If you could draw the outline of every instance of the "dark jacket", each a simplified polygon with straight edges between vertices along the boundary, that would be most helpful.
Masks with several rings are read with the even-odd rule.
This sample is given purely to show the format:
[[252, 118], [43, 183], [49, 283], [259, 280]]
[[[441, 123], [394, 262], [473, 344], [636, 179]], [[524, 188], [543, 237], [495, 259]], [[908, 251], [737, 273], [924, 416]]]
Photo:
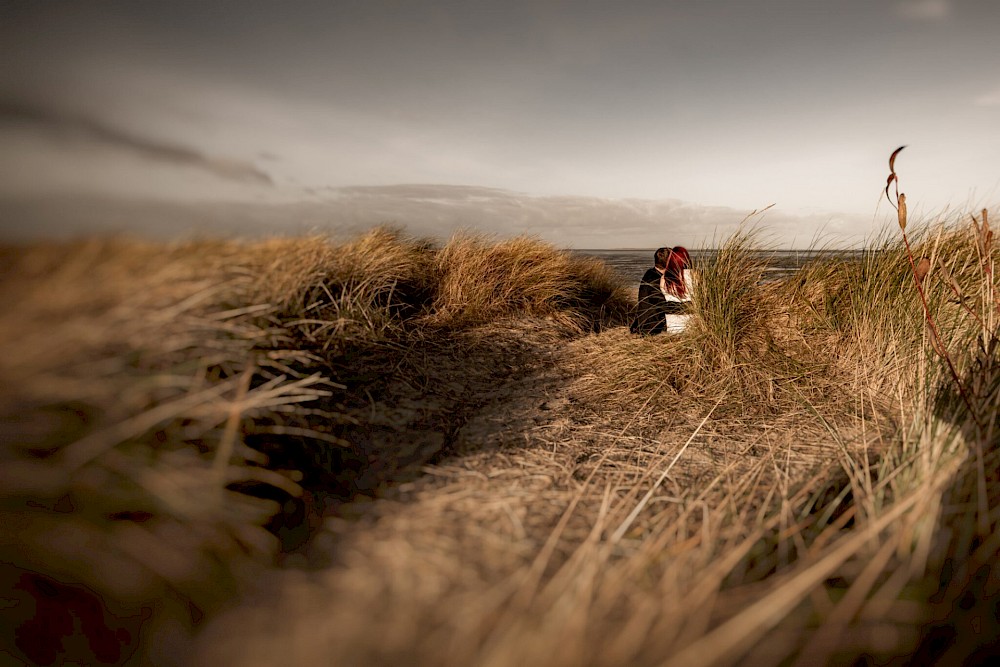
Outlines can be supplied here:
[[658, 334], [665, 328], [665, 316], [666, 301], [659, 287], [661, 275], [655, 268], [651, 268], [646, 271], [641, 280], [638, 292], [638, 302], [635, 316], [630, 327], [631, 333], [650, 334]]
[[645, 272], [640, 283], [638, 294], [638, 301], [635, 317], [630, 326], [630, 332], [646, 335], [657, 334], [663, 331], [666, 326], [665, 315], [687, 312], [686, 305], [673, 301], [667, 301], [660, 289], [660, 281], [661, 275], [654, 267]]

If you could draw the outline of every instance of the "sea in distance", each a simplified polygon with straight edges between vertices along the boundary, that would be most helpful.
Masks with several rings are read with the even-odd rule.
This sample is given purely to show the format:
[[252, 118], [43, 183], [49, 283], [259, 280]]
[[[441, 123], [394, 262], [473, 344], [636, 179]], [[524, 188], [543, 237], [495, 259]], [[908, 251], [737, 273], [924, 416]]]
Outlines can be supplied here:
[[[795, 273], [808, 262], [822, 258], [837, 259], [849, 261], [862, 259], [863, 251], [853, 250], [774, 250], [761, 252], [757, 255], [766, 264], [762, 281], [779, 280]], [[616, 250], [580, 249], [570, 251], [576, 254], [602, 260], [616, 271], [628, 284], [637, 289], [644, 272], [653, 266], [653, 249], [645, 250]], [[692, 261], [696, 265], [700, 262], [711, 261], [716, 250], [690, 250]]]

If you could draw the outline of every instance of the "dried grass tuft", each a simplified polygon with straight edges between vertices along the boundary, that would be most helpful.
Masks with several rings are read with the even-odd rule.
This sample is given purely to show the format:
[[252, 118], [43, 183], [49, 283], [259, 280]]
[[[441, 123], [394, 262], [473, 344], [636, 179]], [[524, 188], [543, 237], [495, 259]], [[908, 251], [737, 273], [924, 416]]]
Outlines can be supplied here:
[[[322, 238], [159, 245], [119, 240], [26, 248], [12, 254], [0, 280], [1, 371], [0, 554], [19, 574], [71, 597], [71, 585], [84, 584], [124, 614], [155, 608], [155, 626], [136, 656], [166, 664], [156, 646], [176, 645], [210, 620], [190, 659], [201, 664], [343, 663], [472, 664], [812, 664], [930, 653], [935, 638], [920, 627], [952, 628], [956, 641], [945, 657], [957, 662], [977, 649], [971, 618], [986, 616], [997, 554], [1000, 375], [995, 247], [985, 212], [973, 221], [934, 226], [906, 220], [906, 239], [876, 238], [860, 261], [820, 260], [781, 283], [762, 283], [756, 235], [741, 231], [700, 267], [693, 328], [682, 335], [641, 338], [626, 333], [628, 298], [607, 267], [526, 238], [499, 242], [464, 234], [440, 248], [384, 228], [343, 244]], [[329, 560], [318, 574], [272, 570], [278, 594], [223, 613], [287, 545], [288, 506], [309, 509], [298, 525]]]

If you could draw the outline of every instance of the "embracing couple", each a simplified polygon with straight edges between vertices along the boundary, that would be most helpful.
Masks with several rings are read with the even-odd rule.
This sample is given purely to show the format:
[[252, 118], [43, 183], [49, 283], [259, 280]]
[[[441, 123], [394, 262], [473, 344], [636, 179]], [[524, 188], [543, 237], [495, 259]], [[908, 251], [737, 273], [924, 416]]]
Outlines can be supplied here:
[[654, 267], [646, 271], [639, 286], [636, 316], [631, 325], [630, 331], [644, 335], [657, 334], [662, 332], [675, 333], [684, 331], [690, 317], [690, 304], [694, 287], [694, 277], [690, 268], [691, 264], [688, 251], [684, 247], [679, 246], [672, 248], [658, 248], [654, 254]]

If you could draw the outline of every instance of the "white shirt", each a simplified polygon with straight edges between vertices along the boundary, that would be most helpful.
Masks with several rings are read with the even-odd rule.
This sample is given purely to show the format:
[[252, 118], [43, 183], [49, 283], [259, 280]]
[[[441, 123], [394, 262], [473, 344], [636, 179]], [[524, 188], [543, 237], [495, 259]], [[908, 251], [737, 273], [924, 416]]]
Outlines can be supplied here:
[[[661, 291], [668, 302], [688, 303], [692, 301], [693, 292], [696, 282], [695, 276], [692, 271], [684, 268], [682, 277], [685, 285], [685, 292], [684, 297], [679, 297], [666, 291], [663, 286], [661, 281]], [[665, 314], [666, 322], [666, 327], [665, 331], [668, 333], [678, 333], [684, 331], [690, 320], [691, 314]]]

